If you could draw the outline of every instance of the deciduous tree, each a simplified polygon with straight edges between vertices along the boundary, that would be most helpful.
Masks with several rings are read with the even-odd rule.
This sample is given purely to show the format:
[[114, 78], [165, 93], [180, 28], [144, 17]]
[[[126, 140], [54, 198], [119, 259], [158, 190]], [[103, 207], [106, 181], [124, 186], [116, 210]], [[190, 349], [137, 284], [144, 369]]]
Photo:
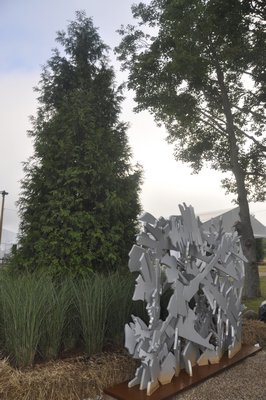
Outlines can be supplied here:
[[265, 6], [263, 1], [241, 0], [152, 0], [148, 5], [141, 3], [132, 7], [133, 15], [139, 22], [139, 26], [122, 27], [120, 31], [123, 37], [117, 51], [124, 67], [129, 71], [129, 87], [136, 92], [137, 111], [147, 109], [154, 114], [156, 121], [165, 124], [169, 133], [169, 141], [177, 143], [175, 154], [176, 158], [190, 164], [196, 173], [206, 163], [214, 169], [227, 173], [223, 183], [227, 190], [235, 193], [240, 209], [240, 231], [243, 250], [246, 257], [247, 297], [256, 297], [260, 294], [255, 241], [250, 221], [248, 200], [265, 200], [265, 159], [266, 141], [263, 134], [266, 120], [265, 111], [266, 94], [265, 89]]

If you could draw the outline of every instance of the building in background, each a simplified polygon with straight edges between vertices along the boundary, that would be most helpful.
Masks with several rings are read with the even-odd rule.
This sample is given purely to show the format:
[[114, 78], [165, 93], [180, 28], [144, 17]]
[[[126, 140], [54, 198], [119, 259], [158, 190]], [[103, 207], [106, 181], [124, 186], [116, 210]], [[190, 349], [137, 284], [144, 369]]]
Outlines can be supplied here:
[[[207, 230], [211, 227], [212, 223], [213, 224], [217, 225], [219, 222], [221, 218], [222, 220], [222, 226], [225, 232], [232, 232], [236, 229], [233, 227], [237, 224], [236, 223], [240, 221], [239, 212], [239, 207], [230, 210], [224, 213], [214, 217], [204, 222], [203, 221], [202, 227]], [[266, 238], [266, 227], [257, 219], [253, 216], [251, 214], [251, 224], [253, 229], [254, 237], [257, 238]]]

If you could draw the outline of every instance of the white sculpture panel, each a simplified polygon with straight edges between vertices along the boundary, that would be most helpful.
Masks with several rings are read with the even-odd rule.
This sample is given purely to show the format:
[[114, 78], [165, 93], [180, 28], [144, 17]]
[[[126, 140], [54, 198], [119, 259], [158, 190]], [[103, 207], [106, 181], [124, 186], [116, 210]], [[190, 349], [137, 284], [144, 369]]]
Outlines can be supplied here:
[[[174, 375], [177, 376], [183, 367], [189, 375], [193, 375], [193, 365], [217, 364], [226, 350], [230, 359], [241, 347], [241, 322], [240, 318], [242, 310], [241, 298], [244, 281], [244, 261], [237, 233], [231, 234], [223, 232], [221, 226], [212, 226], [207, 233], [201, 229], [201, 223], [195, 216], [193, 207], [179, 206], [182, 215], [170, 217], [167, 221], [163, 218], [156, 219], [151, 214], [145, 213], [140, 219], [143, 226], [130, 253], [129, 268], [131, 272], [139, 272], [136, 283], [133, 299], [145, 301], [149, 321], [148, 325], [138, 317], [132, 316], [132, 322], [125, 326], [125, 346], [133, 357], [142, 361], [136, 372], [134, 379], [129, 382], [129, 387], [140, 384], [140, 390], [146, 389], [149, 396], [161, 385], [170, 383]], [[167, 308], [168, 314], [164, 320], [161, 317], [161, 297], [165, 291], [170, 291], [171, 295]]]

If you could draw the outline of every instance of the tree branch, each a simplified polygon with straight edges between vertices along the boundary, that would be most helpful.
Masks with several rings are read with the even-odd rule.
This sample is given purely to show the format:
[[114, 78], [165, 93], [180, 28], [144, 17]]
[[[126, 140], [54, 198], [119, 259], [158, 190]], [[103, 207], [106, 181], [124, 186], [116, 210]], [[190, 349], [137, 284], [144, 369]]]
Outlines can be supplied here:
[[247, 112], [253, 115], [254, 117], [261, 118], [261, 119], [266, 121], [266, 117], [263, 115], [253, 111], [251, 109], [245, 108], [247, 109], [243, 108], [242, 108], [236, 105], [233, 105], [233, 107], [244, 113]]
[[266, 174], [264, 174], [256, 172], [246, 172], [245, 175], [248, 176], [252, 176], [261, 177], [265, 179], [266, 179]]
[[[228, 133], [226, 130], [217, 120], [224, 122], [222, 119], [216, 117], [212, 117], [209, 113], [208, 111], [204, 111], [200, 109], [199, 108], [199, 113], [203, 115], [208, 120], [202, 119], [200, 120], [205, 123], [217, 130], [219, 133], [228, 135]], [[262, 151], [266, 153], [266, 145], [264, 145], [254, 137], [250, 135], [238, 127], [234, 124], [234, 128], [239, 132], [258, 146]], [[238, 106], [233, 106], [240, 110], [241, 110]]]
[[223, 135], [227, 133], [225, 132], [227, 131], [221, 130], [217, 127], [217, 123], [216, 125], [207, 120], [203, 118], [200, 118], [200, 121], [204, 123], [206, 126], [206, 124], [208, 125], [218, 132]]
[[203, 115], [210, 119], [213, 123], [217, 124], [217, 125], [221, 130], [222, 131], [227, 134], [226, 128], [217, 122], [218, 121], [219, 121], [225, 124], [225, 122], [221, 119], [218, 117], [214, 117], [207, 111], [199, 110]]
[[260, 147], [263, 152], [266, 152], [266, 145], [264, 145], [260, 142], [254, 137], [248, 134], [244, 131], [235, 125], [234, 126], [237, 131], [238, 131], [246, 137], [252, 141], [258, 146]]

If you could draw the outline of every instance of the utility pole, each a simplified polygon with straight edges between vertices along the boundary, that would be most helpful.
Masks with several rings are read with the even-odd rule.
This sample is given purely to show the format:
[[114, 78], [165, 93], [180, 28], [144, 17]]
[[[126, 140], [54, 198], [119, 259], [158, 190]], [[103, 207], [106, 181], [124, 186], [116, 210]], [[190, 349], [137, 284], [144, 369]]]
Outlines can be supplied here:
[[2, 191], [0, 191], [0, 194], [2, 194], [2, 204], [1, 208], [0, 223], [0, 244], [1, 246], [2, 238], [2, 234], [3, 220], [4, 210], [4, 206], [5, 196], [9, 194], [4, 190]]

